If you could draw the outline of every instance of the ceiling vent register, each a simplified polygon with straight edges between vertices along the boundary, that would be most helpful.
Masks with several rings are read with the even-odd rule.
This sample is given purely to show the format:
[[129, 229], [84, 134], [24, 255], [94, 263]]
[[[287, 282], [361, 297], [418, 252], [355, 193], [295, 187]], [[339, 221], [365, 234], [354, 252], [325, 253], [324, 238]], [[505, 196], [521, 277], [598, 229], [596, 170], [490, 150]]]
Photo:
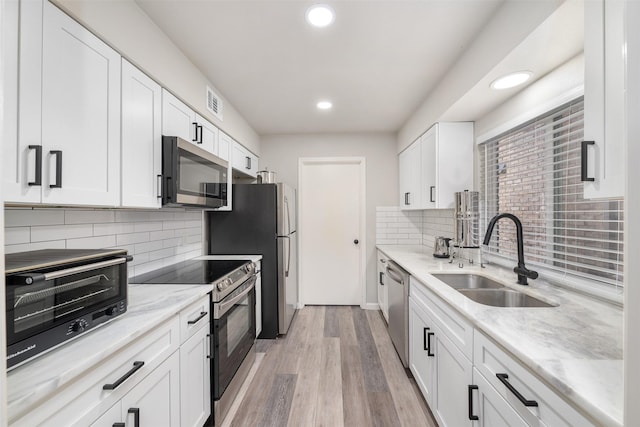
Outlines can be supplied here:
[[223, 101], [216, 93], [215, 94], [211, 88], [207, 87], [207, 109], [213, 114], [220, 120], [223, 121]]

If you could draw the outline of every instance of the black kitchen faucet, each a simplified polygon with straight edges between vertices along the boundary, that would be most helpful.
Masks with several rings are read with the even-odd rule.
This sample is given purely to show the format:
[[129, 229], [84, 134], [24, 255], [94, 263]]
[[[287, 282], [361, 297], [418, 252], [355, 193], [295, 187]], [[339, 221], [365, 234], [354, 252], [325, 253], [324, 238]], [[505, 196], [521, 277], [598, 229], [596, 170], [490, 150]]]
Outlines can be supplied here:
[[518, 276], [517, 282], [522, 285], [528, 285], [527, 278], [535, 279], [539, 276], [537, 272], [526, 268], [524, 258], [523, 237], [522, 224], [518, 217], [509, 213], [501, 213], [503, 214], [498, 214], [491, 219], [488, 225], [483, 242], [483, 245], [489, 245], [490, 240], [493, 229], [498, 220], [502, 218], [509, 218], [515, 223], [516, 227], [517, 246], [518, 256], [518, 264], [513, 270]]

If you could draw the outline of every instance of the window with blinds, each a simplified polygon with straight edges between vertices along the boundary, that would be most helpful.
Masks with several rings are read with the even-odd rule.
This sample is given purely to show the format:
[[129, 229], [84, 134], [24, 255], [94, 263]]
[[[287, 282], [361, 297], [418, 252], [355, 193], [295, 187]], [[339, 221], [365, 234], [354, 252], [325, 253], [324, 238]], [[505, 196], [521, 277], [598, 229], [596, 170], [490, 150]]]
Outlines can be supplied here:
[[[498, 213], [510, 212], [519, 217], [523, 224], [525, 259], [528, 267], [536, 266], [538, 270], [547, 269], [619, 287], [623, 284], [623, 199], [589, 200], [583, 199], [583, 185], [581, 181], [581, 142], [583, 138], [583, 97], [490, 140], [480, 146], [481, 218], [485, 229], [489, 220]], [[512, 221], [501, 219], [494, 230], [488, 250], [490, 254], [513, 259], [517, 258], [515, 226]]]

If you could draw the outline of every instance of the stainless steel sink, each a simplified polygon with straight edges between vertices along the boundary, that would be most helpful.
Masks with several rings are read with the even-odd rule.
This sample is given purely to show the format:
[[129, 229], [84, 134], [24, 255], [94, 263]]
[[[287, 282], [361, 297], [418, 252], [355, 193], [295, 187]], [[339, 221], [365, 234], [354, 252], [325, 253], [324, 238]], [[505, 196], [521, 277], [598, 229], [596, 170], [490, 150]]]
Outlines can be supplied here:
[[497, 289], [504, 288], [504, 286], [498, 282], [480, 275], [470, 274], [462, 274], [457, 273], [453, 274], [433, 274], [433, 276], [444, 282], [451, 287], [458, 290], [461, 289]]
[[461, 293], [475, 302], [486, 305], [498, 307], [555, 307], [556, 305], [550, 304], [524, 293], [510, 289], [456, 289]]

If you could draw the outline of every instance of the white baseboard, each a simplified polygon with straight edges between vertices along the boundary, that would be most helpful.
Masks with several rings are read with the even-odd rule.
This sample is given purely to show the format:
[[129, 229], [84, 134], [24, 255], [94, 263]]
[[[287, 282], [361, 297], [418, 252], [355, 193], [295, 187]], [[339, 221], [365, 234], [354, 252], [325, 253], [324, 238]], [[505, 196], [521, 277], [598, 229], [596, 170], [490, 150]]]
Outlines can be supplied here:
[[361, 308], [367, 310], [380, 310], [379, 304], [377, 303], [366, 303], [363, 307], [361, 304]]

